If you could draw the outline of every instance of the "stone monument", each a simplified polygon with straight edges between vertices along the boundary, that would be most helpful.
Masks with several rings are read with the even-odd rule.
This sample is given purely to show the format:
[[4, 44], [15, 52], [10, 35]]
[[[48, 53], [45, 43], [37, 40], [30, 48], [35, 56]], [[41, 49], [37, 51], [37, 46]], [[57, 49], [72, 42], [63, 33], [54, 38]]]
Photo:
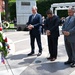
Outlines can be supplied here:
[[26, 26], [26, 24], [28, 20], [29, 15], [32, 13], [31, 10], [32, 6], [36, 6], [36, 0], [16, 0], [16, 12], [17, 16], [16, 14], [17, 18], [17, 30], [24, 30]]

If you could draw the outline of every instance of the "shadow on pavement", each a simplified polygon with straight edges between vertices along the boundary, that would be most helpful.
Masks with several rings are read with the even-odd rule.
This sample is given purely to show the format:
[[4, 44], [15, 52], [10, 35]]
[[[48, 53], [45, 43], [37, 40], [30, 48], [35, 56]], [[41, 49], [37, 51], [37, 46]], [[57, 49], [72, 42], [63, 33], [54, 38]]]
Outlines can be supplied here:
[[25, 54], [17, 54], [19, 55], [14, 55], [7, 58], [7, 60], [10, 65], [12, 69], [21, 67], [25, 67], [31, 64], [36, 58], [36, 56], [33, 56], [29, 57]]
[[[20, 75], [69, 75], [71, 71], [73, 71], [73, 70], [71, 70], [69, 71], [69, 66], [66, 66], [64, 65], [64, 62], [49, 62], [50, 63], [36, 64], [36, 65], [29, 66], [28, 68], [24, 70]], [[65, 73], [66, 71], [67, 73]], [[69, 71], [69, 72], [68, 72]]]
[[17, 55], [12, 55], [8, 57], [7, 58], [7, 59], [14, 60], [26, 58], [28, 56], [25, 54], [19, 54]]
[[44, 70], [48, 71], [52, 73], [57, 71], [60, 70], [64, 70], [70, 66], [68, 66], [64, 65], [64, 62], [54, 62], [50, 63], [45, 63], [41, 64], [38, 68], [37, 66], [37, 70]]
[[17, 64], [21, 65], [25, 65], [26, 63], [29, 64], [33, 62], [36, 58], [37, 57], [34, 57], [30, 58], [24, 59], [24, 61]]

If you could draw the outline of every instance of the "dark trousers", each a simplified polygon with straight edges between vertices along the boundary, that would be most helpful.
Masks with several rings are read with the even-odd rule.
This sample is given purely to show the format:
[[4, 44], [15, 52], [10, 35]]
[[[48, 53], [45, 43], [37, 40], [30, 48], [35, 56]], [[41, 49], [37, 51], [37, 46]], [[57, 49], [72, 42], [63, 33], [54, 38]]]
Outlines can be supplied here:
[[58, 37], [54, 37], [48, 36], [48, 46], [51, 59], [52, 58], [57, 58], [57, 53], [58, 41]]
[[65, 40], [65, 46], [68, 57], [68, 61], [74, 62], [75, 64], [75, 43], [72, 43], [67, 40], [66, 38]]
[[41, 30], [42, 35], [44, 32], [44, 27], [42, 25]]
[[35, 35], [30, 35], [31, 47], [31, 52], [34, 53], [35, 46], [34, 45], [35, 39], [36, 39], [39, 50], [40, 53], [42, 53], [42, 48], [41, 39], [41, 35], [39, 34]]

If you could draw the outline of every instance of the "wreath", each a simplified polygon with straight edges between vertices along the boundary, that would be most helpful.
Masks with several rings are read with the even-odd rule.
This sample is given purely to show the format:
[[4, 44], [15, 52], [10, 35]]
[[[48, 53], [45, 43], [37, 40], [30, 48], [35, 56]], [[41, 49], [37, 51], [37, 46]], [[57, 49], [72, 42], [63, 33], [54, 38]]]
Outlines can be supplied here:
[[3, 27], [5, 28], [9, 28], [9, 22], [5, 21], [3, 23]]
[[[2, 31], [0, 31], [0, 50], [1, 60], [4, 64], [5, 63], [4, 60], [7, 55], [9, 53], [10, 47], [9, 49], [9, 44], [7, 42], [7, 37], [4, 38]], [[1, 28], [0, 27], [0, 29], [1, 29]]]

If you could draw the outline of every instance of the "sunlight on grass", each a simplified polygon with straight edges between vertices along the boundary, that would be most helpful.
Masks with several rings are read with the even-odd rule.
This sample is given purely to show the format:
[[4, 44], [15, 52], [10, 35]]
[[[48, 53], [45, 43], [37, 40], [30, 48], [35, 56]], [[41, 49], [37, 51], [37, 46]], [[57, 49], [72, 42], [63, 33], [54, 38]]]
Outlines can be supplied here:
[[14, 28], [14, 24], [10, 24], [10, 28]]

